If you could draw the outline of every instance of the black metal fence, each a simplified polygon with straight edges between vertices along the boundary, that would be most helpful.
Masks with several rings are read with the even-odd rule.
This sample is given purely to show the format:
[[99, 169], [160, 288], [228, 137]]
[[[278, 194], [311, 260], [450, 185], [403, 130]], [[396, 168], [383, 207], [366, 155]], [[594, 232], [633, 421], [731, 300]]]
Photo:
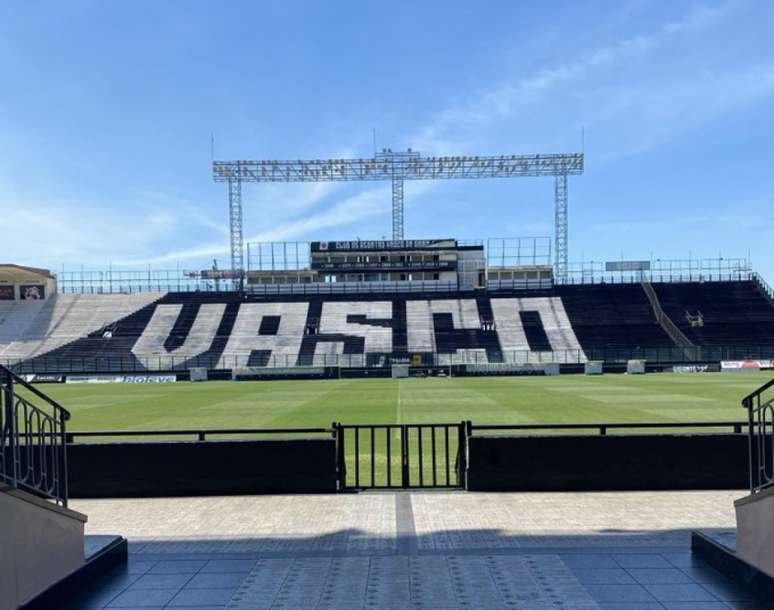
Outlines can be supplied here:
[[[66, 447], [66, 423], [70, 416], [69, 412], [56, 402], [4, 367], [0, 366], [0, 480], [15, 488], [19, 488], [52, 499], [66, 507], [68, 494]], [[41, 406], [32, 403], [37, 398]]]
[[457, 423], [427, 424], [343, 425], [339, 423], [335, 425], [338, 440], [339, 486], [340, 490], [430, 488], [459, 488], [464, 486], [466, 422]]
[[131, 440], [139, 442], [176, 440], [221, 441], [225, 439], [251, 440], [269, 438], [273, 440], [307, 438], [332, 438], [336, 445], [336, 478], [340, 492], [372, 489], [391, 490], [425, 488], [468, 489], [469, 443], [481, 436], [533, 438], [542, 435], [556, 439], [564, 433], [581, 434], [590, 438], [599, 436], [649, 433], [681, 432], [695, 438], [697, 433], [709, 433], [706, 438], [713, 438], [713, 433], [741, 434], [750, 423], [743, 421], [549, 423], [493, 424], [474, 424], [468, 420], [457, 423], [368, 424], [348, 424], [334, 423], [329, 427], [287, 428], [204, 429], [92, 431], [71, 431], [66, 433], [67, 443], [74, 444], [82, 442], [101, 443]]
[[752, 494], [774, 486], [774, 378], [741, 400], [743, 406], [748, 410], [749, 457], [750, 475], [750, 490]]
[[[474, 353], [458, 354], [428, 352], [411, 355], [412, 365], [426, 367], [475, 365], [495, 362], [527, 364], [555, 363], [581, 365], [587, 361], [601, 361], [607, 364], [623, 364], [632, 359], [643, 360], [652, 365], [690, 364], [753, 359], [774, 359], [774, 345], [752, 346], [713, 346], [630, 348], [607, 348], [580, 350], [559, 350], [550, 352], [506, 351], [495, 354]], [[0, 364], [20, 374], [112, 373], [121, 374], [172, 371], [184, 371], [198, 366], [211, 370], [227, 370], [247, 366], [247, 358], [243, 353], [200, 356], [157, 356], [141, 358], [132, 355], [53, 357], [42, 356], [27, 360], [0, 360]], [[405, 362], [410, 358], [407, 352], [391, 353], [344, 354], [325, 354], [308, 358], [302, 365], [328, 367], [372, 369], [389, 368], [394, 362]], [[271, 356], [263, 368], [287, 368], [299, 365], [297, 356]]]

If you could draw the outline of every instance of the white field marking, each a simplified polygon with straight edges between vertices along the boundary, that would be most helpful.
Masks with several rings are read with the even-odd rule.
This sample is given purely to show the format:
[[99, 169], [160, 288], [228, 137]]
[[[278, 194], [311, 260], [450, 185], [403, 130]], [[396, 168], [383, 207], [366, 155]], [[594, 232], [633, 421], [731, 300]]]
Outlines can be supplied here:
[[402, 420], [401, 415], [402, 406], [401, 403], [401, 379], [397, 378], [396, 380], [398, 384], [397, 401], [397, 423], [400, 424]]

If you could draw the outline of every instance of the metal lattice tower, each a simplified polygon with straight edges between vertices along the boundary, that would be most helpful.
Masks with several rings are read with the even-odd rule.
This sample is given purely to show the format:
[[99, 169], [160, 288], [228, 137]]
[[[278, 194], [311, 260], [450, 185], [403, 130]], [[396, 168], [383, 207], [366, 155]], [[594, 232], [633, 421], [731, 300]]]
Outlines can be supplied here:
[[393, 240], [402, 240], [404, 237], [404, 199], [403, 178], [393, 177], [392, 182], [392, 232]]
[[568, 208], [567, 185], [567, 173], [556, 175], [555, 180], [555, 276], [562, 279], [566, 278], [568, 269]]
[[241, 179], [238, 177], [228, 179], [229, 195], [230, 239], [231, 253], [231, 262], [233, 270], [239, 270], [243, 269], [243, 234], [242, 221], [243, 215], [241, 189]]
[[568, 245], [567, 209], [568, 201], [567, 176], [583, 174], [584, 168], [584, 153], [529, 155], [423, 157], [414, 151], [396, 152], [386, 149], [372, 158], [364, 159], [278, 160], [249, 160], [213, 161], [213, 179], [217, 182], [228, 182], [232, 270], [243, 270], [243, 250], [241, 182], [327, 182], [350, 181], [392, 181], [392, 217], [393, 239], [399, 240], [404, 238], [404, 180], [472, 179], [555, 176], [555, 276], [563, 279], [567, 273]]

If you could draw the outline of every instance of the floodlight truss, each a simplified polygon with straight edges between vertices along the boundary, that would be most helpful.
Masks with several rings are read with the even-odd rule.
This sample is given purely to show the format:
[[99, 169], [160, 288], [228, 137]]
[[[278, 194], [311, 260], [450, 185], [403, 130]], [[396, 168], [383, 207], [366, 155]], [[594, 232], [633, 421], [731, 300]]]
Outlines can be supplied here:
[[241, 182], [329, 182], [352, 181], [390, 181], [392, 185], [392, 197], [393, 239], [400, 240], [404, 238], [404, 180], [472, 179], [555, 176], [555, 274], [562, 279], [567, 271], [568, 250], [567, 235], [567, 176], [583, 174], [584, 168], [584, 153], [487, 156], [449, 156], [423, 157], [415, 151], [396, 152], [386, 149], [372, 158], [299, 160], [247, 160], [213, 161], [212, 168], [214, 181], [229, 183], [229, 199], [232, 269], [239, 270], [243, 269], [243, 255]]

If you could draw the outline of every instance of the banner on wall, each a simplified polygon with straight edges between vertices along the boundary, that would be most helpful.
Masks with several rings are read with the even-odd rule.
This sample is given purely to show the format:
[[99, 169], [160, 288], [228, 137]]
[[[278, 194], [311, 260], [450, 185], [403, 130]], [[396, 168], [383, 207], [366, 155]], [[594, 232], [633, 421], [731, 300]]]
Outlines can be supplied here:
[[137, 384], [170, 383], [177, 381], [176, 375], [151, 374], [147, 375], [137, 374], [139, 375], [66, 375], [66, 383], [88, 383], [92, 384], [109, 383], [132, 383]]
[[65, 380], [63, 375], [49, 374], [27, 374], [22, 376], [28, 383], [61, 383]]
[[721, 371], [751, 371], [763, 369], [769, 369], [774, 368], [774, 360], [762, 360], [758, 359], [754, 360], [748, 359], [749, 360], [731, 361], [721, 361]]
[[14, 285], [0, 285], [0, 300], [14, 300], [15, 295], [14, 292]]
[[709, 372], [710, 368], [709, 365], [676, 365], [672, 367], [672, 372], [679, 373], [700, 373]]
[[39, 285], [20, 285], [20, 298], [23, 300], [37, 300], [45, 298], [45, 285]]

